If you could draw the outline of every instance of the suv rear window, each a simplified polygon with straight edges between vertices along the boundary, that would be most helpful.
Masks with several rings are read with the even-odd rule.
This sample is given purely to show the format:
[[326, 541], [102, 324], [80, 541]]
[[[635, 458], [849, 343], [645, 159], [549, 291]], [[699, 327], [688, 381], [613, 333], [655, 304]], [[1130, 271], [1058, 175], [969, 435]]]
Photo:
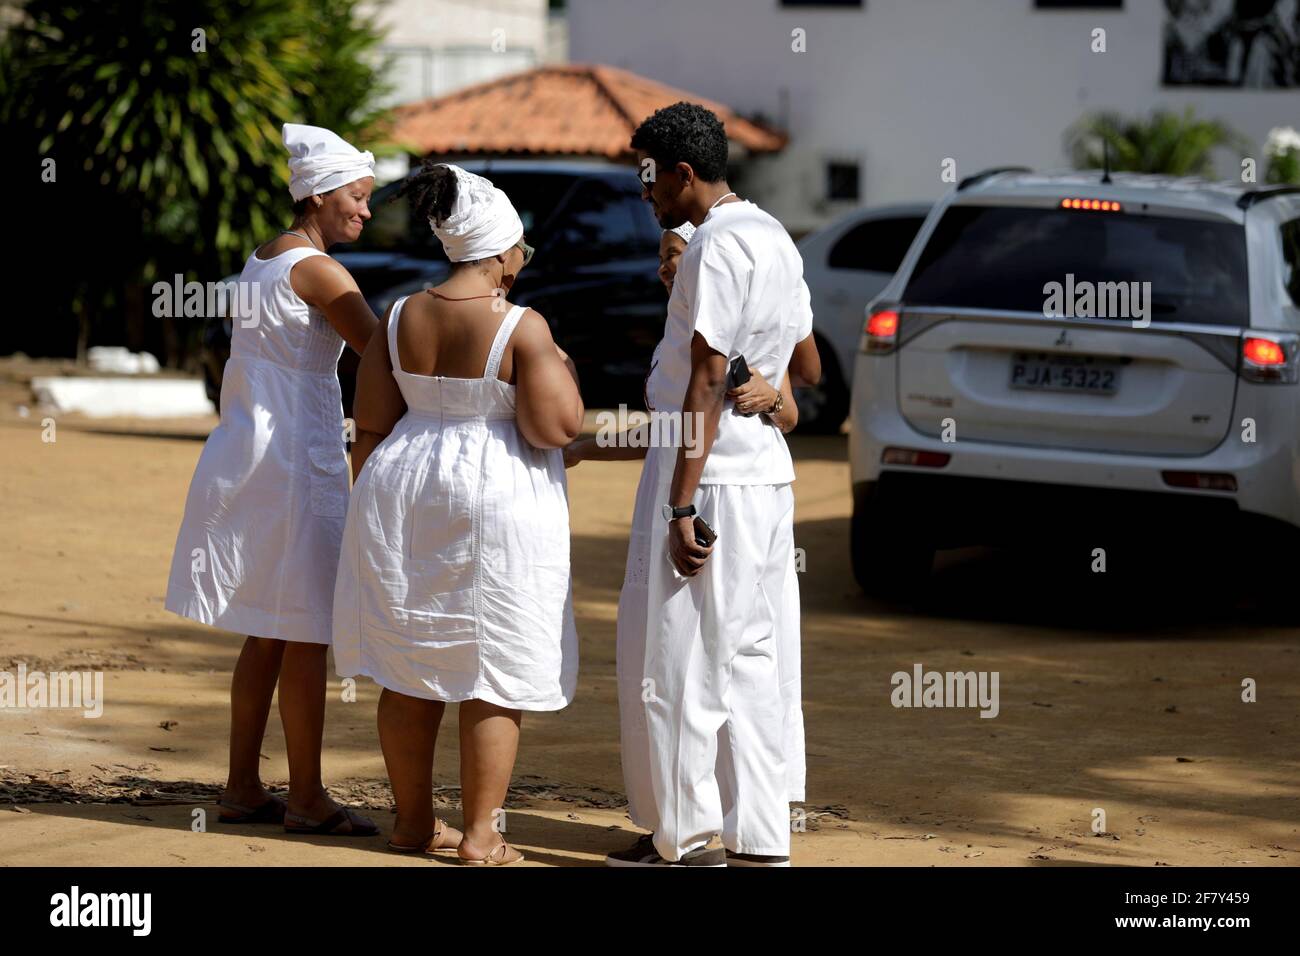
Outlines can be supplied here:
[[950, 207], [941, 218], [910, 278], [903, 297], [907, 304], [1036, 312], [1045, 311], [1048, 282], [1065, 286], [1071, 273], [1076, 289], [1080, 283], [1150, 282], [1150, 320], [1246, 327], [1249, 321], [1245, 233], [1241, 224], [1121, 213], [1035, 208], [962, 205]]

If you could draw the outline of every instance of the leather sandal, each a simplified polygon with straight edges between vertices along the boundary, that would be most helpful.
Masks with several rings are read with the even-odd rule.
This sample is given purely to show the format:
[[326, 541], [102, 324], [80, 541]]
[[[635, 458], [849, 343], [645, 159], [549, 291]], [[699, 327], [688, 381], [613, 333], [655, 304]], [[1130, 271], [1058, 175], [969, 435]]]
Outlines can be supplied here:
[[449, 827], [443, 819], [435, 817], [433, 836], [422, 845], [414, 846], [405, 846], [396, 844], [391, 841], [387, 842], [387, 848], [392, 852], [405, 854], [420, 853], [432, 854], [436, 852], [454, 851], [459, 847], [459, 840], [454, 846], [444, 844], [443, 839]]
[[379, 828], [371, 823], [364, 823], [359, 815], [349, 808], [343, 806], [323, 821], [315, 822], [286, 812], [284, 820], [284, 829], [286, 833], [303, 835], [308, 834], [347, 837], [369, 837], [379, 834]]
[[272, 794], [267, 801], [255, 808], [250, 808], [240, 805], [219, 800], [217, 805], [223, 809], [234, 811], [236, 815], [232, 816], [218, 815], [217, 822], [224, 824], [283, 824], [287, 808], [285, 801]]
[[514, 849], [504, 840], [492, 849], [486, 856], [477, 860], [460, 858], [461, 862], [466, 865], [481, 866], [502, 866], [522, 862], [526, 857], [521, 853], [515, 859], [507, 859], [508, 854]]

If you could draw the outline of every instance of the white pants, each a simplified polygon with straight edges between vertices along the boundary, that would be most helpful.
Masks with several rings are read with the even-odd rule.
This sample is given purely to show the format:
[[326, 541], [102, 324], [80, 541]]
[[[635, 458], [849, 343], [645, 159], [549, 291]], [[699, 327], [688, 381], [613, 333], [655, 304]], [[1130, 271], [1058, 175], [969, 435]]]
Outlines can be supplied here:
[[718, 535], [711, 557], [699, 575], [686, 580], [668, 562], [666, 521], [650, 538], [644, 675], [650, 682], [644, 705], [649, 749], [649, 774], [655, 818], [639, 825], [653, 824], [656, 851], [672, 861], [720, 833], [725, 846], [736, 853], [789, 855], [789, 796], [792, 782], [787, 777], [788, 708], [782, 685], [784, 676], [798, 682], [796, 663], [792, 679], [778, 664], [778, 633], [789, 625], [788, 598], [793, 586], [793, 492], [789, 485], [706, 485], [696, 494], [696, 508]]

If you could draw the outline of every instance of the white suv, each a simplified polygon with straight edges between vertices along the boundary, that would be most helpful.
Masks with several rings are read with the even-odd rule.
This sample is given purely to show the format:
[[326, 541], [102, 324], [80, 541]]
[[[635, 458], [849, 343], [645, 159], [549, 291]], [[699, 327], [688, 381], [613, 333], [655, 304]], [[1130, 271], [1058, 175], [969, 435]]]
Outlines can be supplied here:
[[853, 377], [849, 450], [853, 493], [852, 549], [855, 577], [868, 592], [895, 593], [913, 587], [928, 574], [936, 549], [970, 544], [1098, 538], [1103, 527], [1151, 540], [1172, 530], [1300, 528], [1300, 187], [1257, 187], [1146, 175], [1086, 173], [1041, 174], [1003, 169], [971, 176], [934, 206], [890, 284], [868, 307]]

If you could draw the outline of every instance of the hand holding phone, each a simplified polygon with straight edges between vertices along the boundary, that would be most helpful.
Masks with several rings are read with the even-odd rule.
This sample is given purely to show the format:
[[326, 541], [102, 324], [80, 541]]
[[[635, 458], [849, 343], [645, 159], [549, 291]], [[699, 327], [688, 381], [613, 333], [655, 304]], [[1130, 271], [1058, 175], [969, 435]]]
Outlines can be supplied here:
[[744, 355], [737, 355], [729, 364], [726, 380], [726, 386], [727, 390], [735, 389], [749, 381], [751, 373]]

